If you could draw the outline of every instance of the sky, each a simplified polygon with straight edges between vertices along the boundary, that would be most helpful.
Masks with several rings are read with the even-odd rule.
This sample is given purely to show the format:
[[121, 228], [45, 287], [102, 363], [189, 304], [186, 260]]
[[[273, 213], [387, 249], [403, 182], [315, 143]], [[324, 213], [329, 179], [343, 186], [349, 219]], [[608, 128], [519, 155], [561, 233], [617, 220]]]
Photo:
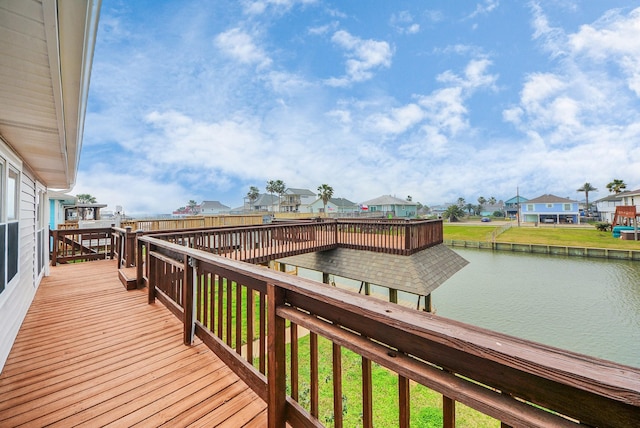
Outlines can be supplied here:
[[628, 190], [640, 188], [640, 8], [637, 1], [507, 0], [396, 0], [345, 1], [331, 0], [136, 0], [103, 0], [93, 62], [79, 172], [73, 194], [90, 193], [112, 210], [119, 204], [130, 216], [169, 213], [193, 200], [217, 200], [232, 208], [241, 206], [251, 185], [264, 192], [268, 180], [282, 180], [287, 187], [315, 190], [323, 183], [332, 186], [335, 195], [358, 203], [386, 194], [432, 206], [456, 201], [461, 197], [474, 204], [479, 196], [506, 200], [519, 194], [530, 199], [547, 193], [582, 201], [585, 193], [576, 191], [587, 181], [599, 190], [589, 193], [590, 202], [609, 195], [606, 185], [614, 179], [624, 179]]

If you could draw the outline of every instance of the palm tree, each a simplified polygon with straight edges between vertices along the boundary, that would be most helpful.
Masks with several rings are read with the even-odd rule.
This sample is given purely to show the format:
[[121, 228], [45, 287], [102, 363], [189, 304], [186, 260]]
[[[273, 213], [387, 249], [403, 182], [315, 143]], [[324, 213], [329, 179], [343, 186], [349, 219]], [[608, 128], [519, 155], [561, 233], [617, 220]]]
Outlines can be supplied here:
[[606, 185], [606, 188], [611, 192], [618, 194], [623, 190], [626, 189], [626, 185], [623, 180], [619, 179], [614, 179], [614, 180]]
[[77, 201], [78, 203], [85, 204], [92, 204], [97, 202], [96, 198], [89, 194], [78, 194], [77, 196], [76, 194]]
[[443, 214], [443, 217], [448, 219], [450, 223], [451, 222], [455, 222], [459, 220], [457, 219], [464, 217], [465, 214], [463, 208], [458, 205], [453, 204], [448, 207]]
[[194, 200], [189, 200], [188, 204], [189, 210], [191, 214], [195, 214], [195, 209], [197, 205], [197, 202]]
[[406, 199], [408, 202], [412, 202], [412, 196], [410, 195], [408, 195]]
[[586, 213], [587, 215], [590, 211], [589, 196], [589, 192], [593, 192], [598, 190], [598, 189], [592, 186], [590, 182], [586, 182], [576, 191], [585, 193]]
[[[285, 190], [285, 185], [283, 181], [281, 180], [271, 180], [267, 182], [266, 188], [267, 192], [271, 194], [272, 195], [277, 193], [279, 197], [278, 201], [278, 205], [279, 205], [279, 200], [284, 192]], [[279, 207], [278, 206], [278, 211], [279, 211]]]
[[492, 197], [489, 198], [488, 202], [489, 206], [490, 204], [491, 206], [496, 205], [497, 201], [496, 198], [492, 196]]
[[470, 216], [474, 210], [475, 206], [473, 204], [469, 203], [467, 203], [464, 207], [465, 211], [466, 209], [468, 213]]
[[478, 201], [477, 214], [480, 215], [482, 211], [484, 203], [485, 205], [487, 201], [483, 196], [479, 196], [477, 200]]
[[251, 212], [253, 205], [254, 201], [258, 200], [259, 194], [259, 190], [258, 188], [254, 186], [250, 186], [249, 192], [247, 193], [247, 197], [249, 200], [249, 209]]
[[327, 209], [326, 209], [328, 201], [330, 200], [333, 195], [334, 191], [332, 187], [326, 184], [321, 184], [317, 189], [319, 193], [318, 192], [318, 197], [322, 198], [324, 208], [323, 211], [325, 214], [325, 218], [327, 214]]
[[457, 201], [458, 206], [462, 207], [463, 206], [465, 205], [465, 199], [461, 197], [459, 197]]

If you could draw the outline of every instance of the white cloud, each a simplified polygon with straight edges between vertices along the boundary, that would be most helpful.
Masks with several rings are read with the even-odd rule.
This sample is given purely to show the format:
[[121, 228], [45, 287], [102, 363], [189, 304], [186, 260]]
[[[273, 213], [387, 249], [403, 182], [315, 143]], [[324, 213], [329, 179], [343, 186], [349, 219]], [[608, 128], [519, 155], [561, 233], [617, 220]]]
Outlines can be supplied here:
[[407, 11], [402, 11], [397, 13], [393, 13], [390, 19], [390, 24], [395, 30], [401, 34], [417, 34], [420, 30], [420, 25], [414, 22], [413, 16]]
[[234, 28], [225, 32], [219, 34], [214, 40], [215, 46], [231, 57], [244, 64], [257, 65], [261, 67], [265, 67], [270, 65], [272, 61], [264, 51], [254, 43], [253, 37], [239, 28]]
[[628, 86], [636, 95], [640, 97], [640, 7], [630, 12], [627, 16], [621, 15], [619, 11], [612, 11], [592, 25], [583, 25], [577, 33], [570, 35], [568, 43], [572, 53], [577, 56], [584, 56], [588, 60], [604, 65], [608, 62], [612, 62], [618, 65], [624, 74]]
[[329, 78], [326, 83], [332, 86], [345, 86], [353, 82], [360, 82], [371, 79], [374, 75], [373, 70], [380, 68], [387, 68], [391, 66], [391, 60], [393, 55], [393, 51], [388, 42], [372, 40], [364, 40], [354, 36], [343, 30], [338, 30], [332, 37], [333, 42], [346, 50], [346, 72], [345, 76], [338, 78]]
[[287, 12], [295, 6], [298, 5], [309, 5], [317, 2], [317, 0], [243, 0], [242, 4], [244, 8], [244, 12], [249, 15], [260, 15], [265, 13], [269, 8], [278, 13], [283, 13]]
[[473, 18], [479, 15], [485, 15], [491, 12], [499, 6], [499, 0], [484, 0], [484, 2], [476, 4], [476, 9], [467, 18]]

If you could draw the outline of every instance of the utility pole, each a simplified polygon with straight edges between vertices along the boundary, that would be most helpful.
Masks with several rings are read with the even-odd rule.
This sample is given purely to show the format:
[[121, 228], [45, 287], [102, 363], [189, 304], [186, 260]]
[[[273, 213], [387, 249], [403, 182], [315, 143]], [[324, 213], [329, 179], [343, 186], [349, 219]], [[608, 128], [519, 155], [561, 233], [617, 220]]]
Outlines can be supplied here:
[[517, 186], [517, 193], [516, 200], [517, 212], [516, 216], [517, 216], [518, 227], [520, 227], [520, 210], [519, 191], [519, 186]]

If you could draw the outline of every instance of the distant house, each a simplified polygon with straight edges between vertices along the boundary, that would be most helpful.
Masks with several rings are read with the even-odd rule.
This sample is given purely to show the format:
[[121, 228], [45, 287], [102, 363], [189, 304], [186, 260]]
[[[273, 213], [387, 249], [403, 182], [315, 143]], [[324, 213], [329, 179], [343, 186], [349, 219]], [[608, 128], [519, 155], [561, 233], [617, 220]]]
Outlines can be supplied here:
[[635, 190], [623, 192], [617, 195], [621, 199], [622, 203], [621, 205], [628, 206], [636, 206], [638, 211], [640, 211], [640, 189]]
[[434, 216], [441, 217], [442, 217], [443, 213], [447, 210], [449, 206], [454, 205], [456, 205], [453, 203], [444, 203], [446, 204], [438, 205], [432, 205], [430, 208], [430, 214]]
[[486, 204], [482, 206], [482, 211], [481, 209], [480, 215], [484, 217], [493, 216], [495, 212], [505, 213], [504, 206], [504, 202], [502, 201], [498, 201], [497, 203], [492, 205]]
[[519, 209], [522, 205], [528, 201], [528, 199], [524, 197], [520, 196], [514, 196], [504, 202], [504, 208], [506, 217], [514, 218], [517, 216]]
[[413, 218], [417, 216], [417, 203], [405, 200], [389, 195], [384, 195], [377, 198], [365, 201], [360, 204], [363, 209], [371, 213], [380, 213], [386, 216], [409, 218]]
[[621, 195], [611, 194], [604, 198], [599, 199], [595, 201], [596, 210], [598, 214], [600, 221], [612, 223], [614, 218], [615, 212], [617, 206], [623, 205], [623, 201]]
[[527, 222], [548, 223], [578, 223], [579, 219], [579, 202], [568, 198], [564, 198], [549, 194], [546, 194], [527, 201], [521, 205], [521, 214], [523, 221]]
[[311, 212], [310, 205], [318, 198], [317, 194], [307, 189], [287, 188], [282, 196], [280, 203], [281, 208], [280, 211], [285, 212]]
[[278, 196], [269, 194], [259, 194], [257, 200], [251, 201], [246, 197], [244, 198], [245, 202], [246, 211], [271, 212], [276, 211], [278, 204]]
[[218, 201], [203, 201], [200, 205], [200, 215], [208, 215], [227, 214], [230, 212], [231, 208], [223, 204]]
[[[329, 215], [335, 214], [337, 215], [342, 214], [355, 213], [359, 212], [359, 206], [355, 203], [348, 200], [344, 198], [331, 198], [327, 203], [326, 210]], [[320, 213], [324, 212], [324, 205], [322, 199], [318, 197], [313, 203], [308, 206], [311, 213]]]
[[60, 192], [54, 191], [49, 191], [49, 227], [52, 231], [58, 229], [58, 225], [63, 224], [68, 220], [72, 220], [66, 218], [67, 209], [76, 205], [77, 198], [75, 196]]

